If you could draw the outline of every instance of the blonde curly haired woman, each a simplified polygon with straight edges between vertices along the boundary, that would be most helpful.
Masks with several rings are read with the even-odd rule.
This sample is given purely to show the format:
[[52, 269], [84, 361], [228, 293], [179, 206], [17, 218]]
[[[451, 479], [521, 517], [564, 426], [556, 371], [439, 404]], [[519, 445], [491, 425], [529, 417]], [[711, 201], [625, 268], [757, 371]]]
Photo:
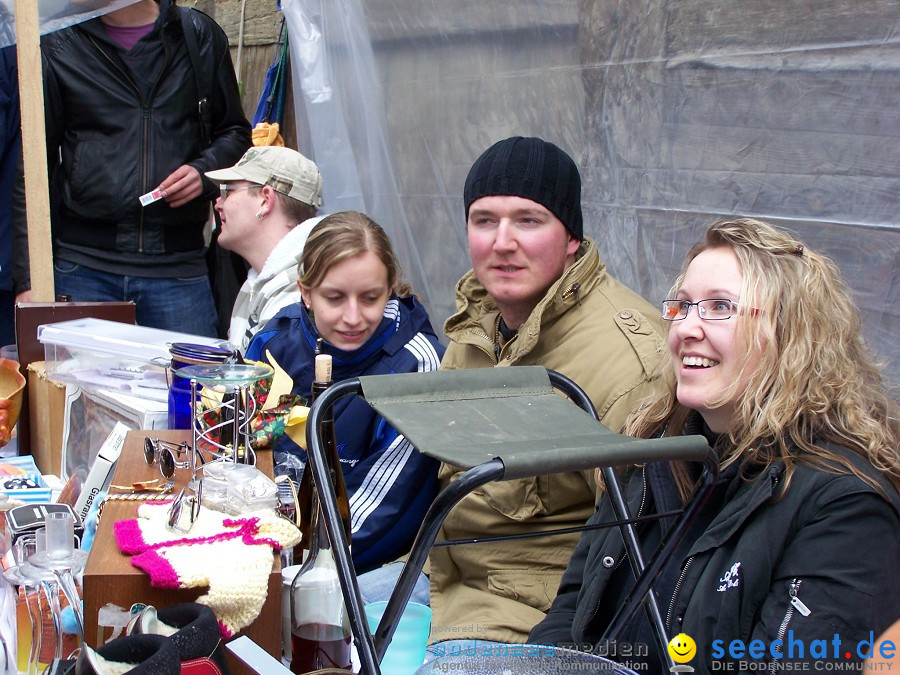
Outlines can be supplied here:
[[[627, 432], [639, 436], [704, 434], [720, 458], [721, 474], [715, 492], [654, 587], [670, 639], [686, 633], [697, 646], [689, 665], [699, 673], [726, 669], [860, 667], [874, 639], [900, 615], [900, 467], [897, 407], [862, 339], [858, 313], [835, 265], [788, 234], [756, 219], [741, 218], [716, 222], [690, 253], [663, 307], [663, 318], [671, 322], [667, 337], [672, 395], [646, 404], [632, 416]], [[617, 528], [587, 532], [576, 549], [549, 614], [531, 633], [531, 643], [595, 645], [634, 583]], [[644, 514], [677, 508], [689, 500], [697, 477], [692, 467], [656, 462], [633, 470], [626, 488], [631, 508]], [[664, 661], [643, 611], [636, 614], [619, 640], [648, 646], [650, 671]], [[639, 528], [642, 546], [651, 553], [665, 527], [657, 523]], [[607, 500], [602, 500], [592, 521], [613, 521]]]

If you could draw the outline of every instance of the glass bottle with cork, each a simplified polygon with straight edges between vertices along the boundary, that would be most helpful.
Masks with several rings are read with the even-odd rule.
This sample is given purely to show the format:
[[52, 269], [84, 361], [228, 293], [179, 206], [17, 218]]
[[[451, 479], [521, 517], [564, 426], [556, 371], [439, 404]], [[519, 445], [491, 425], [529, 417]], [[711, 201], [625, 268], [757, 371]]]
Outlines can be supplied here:
[[[324, 668], [351, 668], [350, 651], [351, 634], [346, 610], [330, 542], [326, 530], [316, 487], [313, 483], [308, 459], [301, 482], [300, 495], [301, 529], [308, 544], [307, 556], [290, 589], [291, 622], [291, 658], [290, 668], [293, 673], [305, 673]], [[350, 536], [349, 502], [340, 466], [334, 430], [333, 410], [329, 409], [322, 417], [320, 432], [331, 481], [334, 486], [348, 541]], [[313, 402], [331, 383], [331, 356], [317, 354], [315, 360], [315, 377], [312, 387]]]
[[[339, 511], [348, 543], [351, 541], [351, 525], [349, 499], [342, 471], [340, 469], [340, 462], [335, 434], [333, 408], [323, 412], [321, 423], [321, 436], [330, 475], [335, 491]], [[302, 538], [294, 552], [294, 562], [300, 562], [304, 550], [308, 550], [311, 541], [314, 518], [317, 506], [314, 502], [315, 487], [308, 461], [303, 472], [297, 494]], [[310, 406], [332, 383], [332, 357], [321, 353], [321, 338], [318, 339], [315, 358], [315, 374], [311, 389]]]

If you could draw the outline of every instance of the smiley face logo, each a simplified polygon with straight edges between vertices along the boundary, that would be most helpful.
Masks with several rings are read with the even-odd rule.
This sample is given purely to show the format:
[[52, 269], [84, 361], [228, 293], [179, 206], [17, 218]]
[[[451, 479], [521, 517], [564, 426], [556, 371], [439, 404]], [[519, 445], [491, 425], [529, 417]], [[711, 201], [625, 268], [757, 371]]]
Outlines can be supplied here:
[[668, 652], [672, 659], [677, 663], [686, 663], [693, 659], [696, 654], [696, 645], [693, 639], [688, 635], [684, 633], [678, 633], [668, 644]]

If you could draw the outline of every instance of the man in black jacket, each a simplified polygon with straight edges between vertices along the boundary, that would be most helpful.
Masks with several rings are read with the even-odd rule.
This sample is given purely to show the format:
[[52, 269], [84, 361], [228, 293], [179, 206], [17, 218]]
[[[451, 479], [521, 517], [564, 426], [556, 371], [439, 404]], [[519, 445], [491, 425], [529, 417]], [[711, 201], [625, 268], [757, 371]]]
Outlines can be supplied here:
[[[242, 109], [226, 36], [214, 21], [202, 13], [177, 7], [172, 0], [142, 0], [97, 19], [44, 36], [42, 44], [48, 155], [51, 175], [53, 252], [56, 294], [69, 294], [74, 301], [135, 300], [138, 324], [202, 335], [216, 335], [216, 314], [206, 268], [204, 230], [217, 189], [203, 173], [234, 164], [250, 145], [250, 128]], [[23, 184], [20, 180], [15, 201], [16, 299], [30, 299]], [[193, 60], [184, 29], [197, 46]]]

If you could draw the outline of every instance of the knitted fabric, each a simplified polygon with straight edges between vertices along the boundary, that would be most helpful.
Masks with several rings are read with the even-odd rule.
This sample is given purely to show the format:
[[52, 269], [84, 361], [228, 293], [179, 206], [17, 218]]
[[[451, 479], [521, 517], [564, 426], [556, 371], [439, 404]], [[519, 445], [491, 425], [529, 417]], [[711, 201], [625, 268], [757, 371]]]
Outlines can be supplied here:
[[183, 588], [208, 587], [208, 592], [196, 601], [209, 606], [216, 615], [223, 637], [230, 637], [254, 621], [266, 600], [269, 576], [272, 570], [273, 553], [300, 541], [300, 532], [294, 525], [271, 510], [258, 511], [234, 517], [201, 506], [197, 518], [188, 534], [171, 532], [165, 527], [170, 503], [148, 503], [138, 507], [138, 518], [116, 522], [113, 529], [121, 552], [132, 555], [131, 564], [149, 574], [152, 588]]

